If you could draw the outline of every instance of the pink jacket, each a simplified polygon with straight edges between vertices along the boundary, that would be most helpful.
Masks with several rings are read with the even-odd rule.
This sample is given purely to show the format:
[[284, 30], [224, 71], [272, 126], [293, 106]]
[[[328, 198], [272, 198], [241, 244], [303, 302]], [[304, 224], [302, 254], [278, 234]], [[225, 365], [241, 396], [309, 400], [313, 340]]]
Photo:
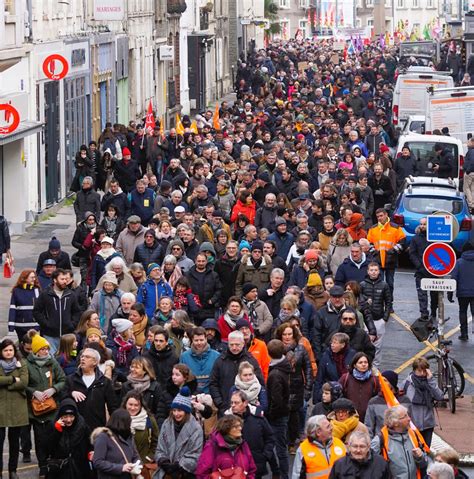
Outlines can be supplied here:
[[222, 435], [218, 432], [213, 432], [204, 447], [199, 459], [195, 473], [197, 479], [209, 479], [212, 472], [227, 469], [233, 467], [240, 467], [246, 472], [246, 479], [255, 479], [257, 469], [248, 444], [244, 441], [235, 451], [231, 452], [226, 443]]

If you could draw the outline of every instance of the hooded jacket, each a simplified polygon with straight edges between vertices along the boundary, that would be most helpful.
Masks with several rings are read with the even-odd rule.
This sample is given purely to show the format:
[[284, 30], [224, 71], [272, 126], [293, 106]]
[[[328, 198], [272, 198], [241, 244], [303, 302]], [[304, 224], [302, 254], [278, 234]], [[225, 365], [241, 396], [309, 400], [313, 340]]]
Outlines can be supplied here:
[[92, 230], [86, 226], [86, 219], [93, 215], [97, 226], [98, 223], [96, 215], [88, 210], [84, 215], [84, 219], [78, 223], [71, 242], [72, 246], [78, 250], [76, 255], [82, 258], [88, 258], [90, 250], [83, 245], [85, 240]]
[[[215, 362], [220, 355], [220, 353], [207, 345], [206, 349], [201, 353], [196, 352], [193, 347], [181, 354], [180, 360], [179, 362], [187, 365], [197, 380], [197, 393], [209, 393], [209, 388], [210, 376]], [[203, 322], [202, 327], [206, 327], [204, 325], [209, 319]]]
[[358, 241], [363, 238], [366, 238], [367, 234], [363, 227], [358, 227], [364, 216], [363, 214], [354, 212], [351, 218], [349, 225], [346, 229], [350, 235], [353, 241]]
[[137, 295], [137, 302], [142, 303], [145, 307], [147, 317], [152, 319], [158, 306], [159, 302], [162, 297], [168, 297], [173, 298], [173, 292], [170, 285], [162, 278], [157, 282], [150, 278], [149, 278], [139, 288]]
[[227, 350], [227, 343], [223, 342], [221, 336], [219, 326], [216, 320], [212, 318], [208, 318], [203, 321], [201, 325], [204, 329], [213, 329], [216, 333], [213, 340], [208, 339], [208, 343], [212, 349], [218, 352], [219, 354]]
[[[59, 406], [59, 411], [65, 407], [74, 410], [75, 419], [71, 427], [62, 427], [59, 425], [52, 426], [48, 436], [49, 456], [54, 459], [62, 459], [69, 458], [68, 463], [62, 471], [63, 477], [67, 477], [73, 479], [92, 479], [93, 475], [88, 460], [88, 454], [92, 449], [90, 441], [90, 430], [83, 417], [79, 413], [76, 403], [73, 399], [67, 398], [62, 400]], [[56, 418], [59, 419], [59, 413]]]
[[162, 264], [164, 255], [163, 249], [155, 238], [152, 247], [147, 246], [145, 242], [137, 246], [134, 253], [134, 257], [133, 261], [141, 263], [146, 270], [150, 263], [156, 263], [160, 265]]
[[280, 418], [289, 416], [290, 410], [289, 406], [290, 396], [290, 377], [292, 370], [289, 362], [285, 356], [282, 361], [270, 361], [269, 372], [267, 382], [268, 409], [267, 414], [269, 421], [276, 420]]
[[463, 252], [455, 267], [450, 276], [457, 281], [456, 297], [474, 297], [474, 250]]

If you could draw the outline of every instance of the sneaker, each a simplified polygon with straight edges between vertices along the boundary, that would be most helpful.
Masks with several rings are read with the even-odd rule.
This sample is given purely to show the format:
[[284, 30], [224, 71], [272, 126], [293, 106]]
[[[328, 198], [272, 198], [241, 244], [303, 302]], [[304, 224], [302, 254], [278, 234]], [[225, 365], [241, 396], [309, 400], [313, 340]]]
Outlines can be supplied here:
[[30, 453], [26, 453], [24, 454], [23, 455], [23, 463], [30, 463], [32, 462], [31, 455]]

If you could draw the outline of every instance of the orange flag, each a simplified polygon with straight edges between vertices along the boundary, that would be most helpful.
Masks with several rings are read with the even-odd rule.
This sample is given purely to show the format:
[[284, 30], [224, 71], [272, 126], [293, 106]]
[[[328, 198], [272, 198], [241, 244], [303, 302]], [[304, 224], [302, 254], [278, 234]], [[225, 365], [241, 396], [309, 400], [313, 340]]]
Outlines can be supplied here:
[[[396, 406], [400, 404], [398, 400], [392, 390], [387, 380], [379, 371], [378, 376], [379, 382], [382, 393], [388, 407], [392, 407]], [[430, 449], [423, 438], [423, 437], [417, 428], [411, 420], [410, 425], [411, 430], [415, 433], [417, 437], [419, 442], [423, 445], [425, 452], [429, 453]]]
[[190, 129], [194, 134], [198, 134], [199, 133], [196, 120], [193, 120], [191, 123]]
[[176, 115], [176, 124], [175, 128], [178, 135], [183, 135], [185, 131], [184, 128], [184, 127], [181, 121], [180, 115], [177, 112]]
[[152, 101], [150, 99], [147, 111], [146, 119], [145, 124], [145, 128], [148, 133], [151, 134], [156, 125], [153, 113]]
[[220, 131], [221, 129], [220, 123], [219, 120], [219, 104], [217, 101], [213, 117], [213, 126], [216, 131]]
[[164, 129], [164, 117], [161, 117], [160, 120], [160, 135], [163, 140], [165, 136]]

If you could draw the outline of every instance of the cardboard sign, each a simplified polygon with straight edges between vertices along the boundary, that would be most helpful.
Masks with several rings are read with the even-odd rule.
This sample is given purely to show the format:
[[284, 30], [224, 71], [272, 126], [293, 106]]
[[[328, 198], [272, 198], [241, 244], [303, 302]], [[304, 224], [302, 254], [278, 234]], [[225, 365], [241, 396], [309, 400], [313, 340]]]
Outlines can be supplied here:
[[[53, 54], [48, 56], [43, 63], [43, 72], [47, 78], [57, 81], [63, 79], [67, 75], [69, 68], [69, 64], [65, 57], [61, 55], [57, 54]], [[63, 66], [59, 72], [56, 69], [56, 62], [58, 62]]]

